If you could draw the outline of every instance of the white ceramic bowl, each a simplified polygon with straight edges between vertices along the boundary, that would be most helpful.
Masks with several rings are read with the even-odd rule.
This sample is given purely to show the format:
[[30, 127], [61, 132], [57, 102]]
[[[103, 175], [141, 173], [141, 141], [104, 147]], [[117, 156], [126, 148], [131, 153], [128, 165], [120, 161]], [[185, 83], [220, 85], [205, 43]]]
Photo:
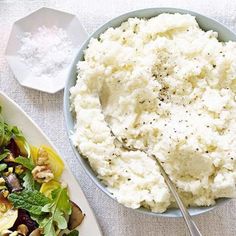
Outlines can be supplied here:
[[86, 40], [88, 36], [86, 32], [76, 16], [72, 14], [48, 8], [43, 7], [38, 10], [19, 20], [14, 23], [11, 31], [5, 54], [8, 62], [16, 78], [21, 85], [30, 88], [50, 93], [54, 93], [64, 88], [66, 80], [68, 76], [70, 65], [66, 67], [54, 76], [50, 77], [45, 76], [43, 77], [38, 77], [32, 72], [31, 68], [20, 59], [18, 52], [21, 46], [21, 42], [20, 37], [24, 32], [28, 32], [32, 33], [37, 31], [38, 27], [42, 26], [51, 27], [56, 26], [65, 30], [75, 49], [81, 48], [82, 43]]
[[[112, 27], [116, 27], [126, 20], [131, 17], [150, 18], [162, 13], [175, 13], [190, 14], [197, 17], [196, 19], [200, 26], [204, 30], [213, 30], [219, 33], [219, 40], [224, 41], [236, 41], [236, 36], [233, 32], [228, 29], [223, 25], [212, 19], [194, 12], [186, 10], [174, 8], [149, 8], [135, 11], [124, 14], [113, 19], [102, 26], [92, 34], [79, 50], [71, 68], [69, 76], [66, 84], [64, 98], [64, 110], [67, 128], [68, 134], [74, 131], [74, 119], [73, 115], [70, 111], [70, 103], [69, 99], [70, 95], [69, 89], [76, 84], [76, 65], [78, 61], [83, 60], [83, 51], [87, 48], [90, 38], [96, 38], [108, 28]], [[96, 175], [86, 160], [81, 156], [76, 148], [75, 148], [71, 142], [74, 151], [81, 164], [91, 178], [98, 187], [109, 196], [114, 199], [114, 197], [97, 178]], [[217, 206], [221, 205], [230, 200], [222, 198], [216, 201], [216, 205], [207, 207], [193, 207], [189, 208], [190, 215], [198, 215], [213, 209]], [[163, 213], [155, 213], [143, 208], [141, 208], [136, 210], [138, 211], [146, 213], [150, 215], [168, 217], [178, 217], [182, 216], [179, 209], [169, 209]]]

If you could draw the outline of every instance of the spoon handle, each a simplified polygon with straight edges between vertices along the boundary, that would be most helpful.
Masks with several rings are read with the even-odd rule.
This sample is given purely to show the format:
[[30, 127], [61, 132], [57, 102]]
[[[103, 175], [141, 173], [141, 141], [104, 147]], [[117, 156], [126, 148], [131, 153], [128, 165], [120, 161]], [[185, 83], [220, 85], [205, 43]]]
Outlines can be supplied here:
[[[191, 236], [202, 236], [198, 228], [192, 219], [192, 218], [184, 205], [177, 192], [177, 190], [175, 186], [169, 177], [166, 173], [163, 167], [160, 162], [156, 157], [155, 155], [151, 154], [152, 158], [156, 161], [160, 169], [161, 173], [164, 178], [166, 183], [174, 197], [179, 207], [184, 219], [187, 226], [189, 230]], [[135, 148], [131, 148], [130, 146], [126, 146], [123, 141], [122, 141], [114, 134], [112, 129], [109, 125], [109, 123], [105, 120], [106, 121], [111, 133], [115, 138], [125, 149], [130, 150], [137, 151], [137, 150], [145, 152], [148, 156], [149, 155], [146, 151]], [[100, 102], [102, 105], [100, 97], [100, 95], [99, 98]], [[105, 116], [103, 117], [106, 118]]]
[[174, 197], [180, 209], [191, 236], [202, 236], [198, 228], [192, 219], [192, 218], [183, 203], [177, 192], [177, 190], [175, 186], [166, 173], [158, 159], [154, 156], [153, 157], [157, 162], [159, 166], [161, 173], [165, 180], [165, 181]]

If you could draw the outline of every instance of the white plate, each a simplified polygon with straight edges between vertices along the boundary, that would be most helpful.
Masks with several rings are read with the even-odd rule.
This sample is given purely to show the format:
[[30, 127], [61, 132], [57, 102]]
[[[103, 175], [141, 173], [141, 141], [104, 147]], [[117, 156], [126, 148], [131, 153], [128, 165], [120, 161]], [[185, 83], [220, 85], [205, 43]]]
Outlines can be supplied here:
[[[14, 101], [7, 97], [4, 93], [0, 92], [0, 105], [2, 108], [2, 112], [3, 116], [7, 123], [15, 125], [21, 129], [28, 140], [30, 144], [37, 146], [44, 144], [51, 147], [58, 153], [58, 152], [51, 142], [37, 125], [32, 120]], [[90, 207], [82, 191], [75, 178], [65, 163], [65, 169], [62, 176], [62, 180], [68, 184], [70, 192], [71, 199], [79, 206], [86, 215], [82, 223], [78, 228], [80, 236], [102, 236], [102, 232]]]
[[20, 37], [26, 32], [30, 32], [32, 33], [37, 31], [38, 27], [42, 26], [51, 27], [56, 26], [65, 30], [68, 36], [72, 43], [75, 52], [79, 49], [83, 42], [87, 39], [88, 35], [87, 33], [78, 19], [75, 15], [68, 13], [49, 8], [43, 7], [36, 11], [21, 19], [17, 21], [13, 24], [10, 36], [8, 42], [5, 54], [8, 62], [15, 76], [19, 83], [23, 86], [42, 91], [50, 93], [54, 93], [64, 88], [66, 80], [68, 76], [69, 65], [59, 72], [55, 76], [49, 77], [45, 76], [41, 77], [36, 76], [30, 69], [20, 58], [18, 54], [18, 50], [20, 49], [21, 45]]

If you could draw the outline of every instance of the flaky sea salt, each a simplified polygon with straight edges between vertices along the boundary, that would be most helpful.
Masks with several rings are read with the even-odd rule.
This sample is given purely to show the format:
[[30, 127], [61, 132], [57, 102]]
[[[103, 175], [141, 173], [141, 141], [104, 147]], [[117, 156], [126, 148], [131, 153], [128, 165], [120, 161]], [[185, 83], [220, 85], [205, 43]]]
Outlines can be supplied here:
[[72, 43], [67, 34], [65, 30], [56, 26], [49, 28], [45, 26], [37, 28], [37, 31], [33, 33], [25, 32], [21, 38], [21, 42], [22, 44], [18, 52], [21, 59], [28, 67], [32, 71], [34, 75], [38, 77], [45, 76], [49, 77], [54, 76], [68, 66], [71, 61], [73, 54], [73, 47]]

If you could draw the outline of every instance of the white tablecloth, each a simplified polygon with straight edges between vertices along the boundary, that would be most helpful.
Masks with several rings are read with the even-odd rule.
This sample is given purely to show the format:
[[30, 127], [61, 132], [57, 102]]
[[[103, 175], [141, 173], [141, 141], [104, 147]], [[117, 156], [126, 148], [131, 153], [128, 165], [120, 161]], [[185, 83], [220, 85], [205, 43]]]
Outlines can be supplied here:
[[[73, 154], [66, 135], [63, 113], [63, 91], [52, 95], [47, 94], [21, 87], [15, 79], [4, 57], [4, 53], [7, 41], [11, 28], [13, 22], [31, 12], [43, 6], [51, 7], [70, 12], [76, 14], [89, 33], [108, 20], [118, 15], [131, 10], [149, 7], [159, 7], [164, 6], [184, 8], [198, 12], [214, 18], [225, 24], [230, 28], [236, 32], [236, 2], [232, 0], [144, 0], [69, 0], [36, 0], [32, 1], [28, 0], [0, 0], [0, 89], [6, 93], [20, 105], [39, 125], [54, 143], [64, 156], [85, 193], [95, 213], [105, 235], [114, 236], [175, 236], [189, 235], [182, 219], [172, 219], [151, 217], [128, 209], [118, 204], [99, 190], [86, 174], [78, 162]], [[204, 235], [215, 236], [225, 236], [236, 235], [236, 201], [233, 200], [227, 204], [201, 216], [195, 217], [196, 222]]]

